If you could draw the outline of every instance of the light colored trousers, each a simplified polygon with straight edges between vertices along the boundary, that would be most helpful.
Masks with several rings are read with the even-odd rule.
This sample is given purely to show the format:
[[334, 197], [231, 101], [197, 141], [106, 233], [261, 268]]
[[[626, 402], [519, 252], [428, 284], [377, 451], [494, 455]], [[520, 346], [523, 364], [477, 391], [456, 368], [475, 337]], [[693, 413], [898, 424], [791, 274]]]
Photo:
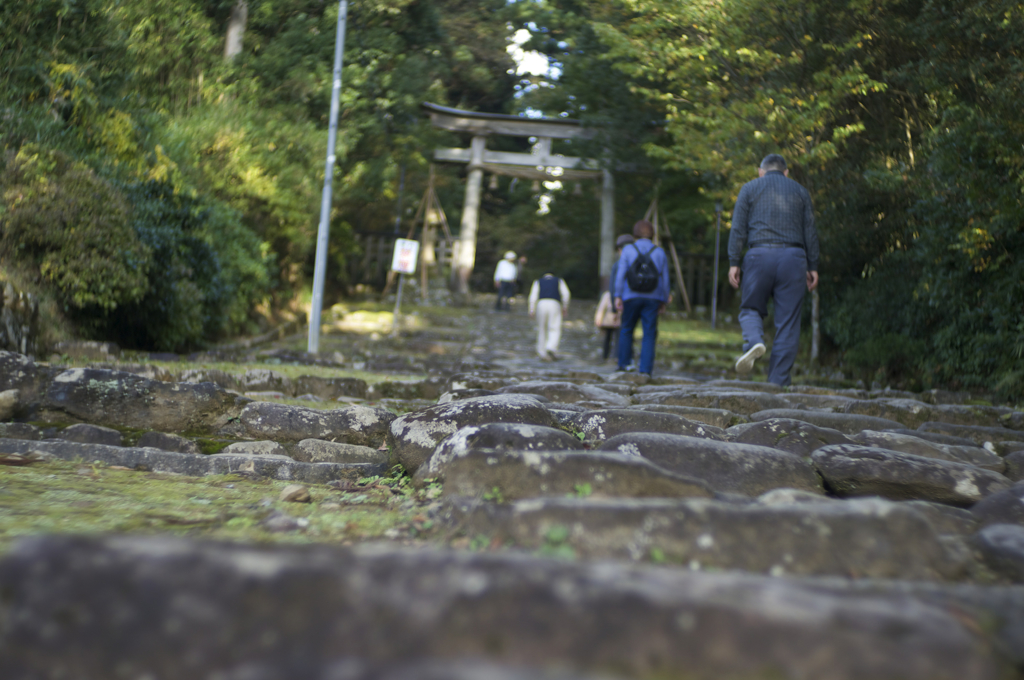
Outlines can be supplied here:
[[537, 354], [543, 358], [549, 352], [556, 352], [560, 341], [562, 325], [562, 307], [559, 301], [551, 299], [539, 299], [536, 308], [537, 332]]

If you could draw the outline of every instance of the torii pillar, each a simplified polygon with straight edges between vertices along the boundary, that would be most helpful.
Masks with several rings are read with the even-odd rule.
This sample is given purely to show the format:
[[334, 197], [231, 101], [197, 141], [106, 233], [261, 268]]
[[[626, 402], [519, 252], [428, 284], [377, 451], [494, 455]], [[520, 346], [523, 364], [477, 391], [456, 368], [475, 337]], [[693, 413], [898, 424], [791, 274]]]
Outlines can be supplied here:
[[[556, 180], [575, 181], [600, 179], [602, 183], [599, 272], [602, 287], [606, 288], [614, 257], [614, 179], [612, 173], [591, 160], [551, 153], [552, 139], [589, 139], [594, 132], [583, 128], [578, 120], [555, 118], [526, 118], [517, 116], [471, 112], [425, 103], [422, 107], [427, 110], [435, 127], [474, 135], [469, 149], [448, 148], [435, 150], [435, 160], [468, 164], [468, 173], [463, 210], [453, 266], [453, 276], [457, 294], [469, 293], [468, 282], [474, 266], [479, 219], [483, 172], [531, 180]], [[529, 154], [486, 150], [486, 137], [492, 134], [537, 138], [537, 142]]]
[[471, 144], [471, 154], [465, 191], [464, 204], [460, 224], [457, 260], [454, 264], [455, 273], [456, 291], [461, 294], [469, 293], [468, 282], [474, 266], [482, 188], [483, 170], [483, 156], [486, 138], [482, 136], [473, 136]]
[[604, 169], [602, 175], [600, 242], [600, 254], [599, 269], [601, 285], [601, 291], [608, 290], [611, 270], [615, 260], [614, 247], [615, 234], [614, 221], [614, 177], [610, 170]]

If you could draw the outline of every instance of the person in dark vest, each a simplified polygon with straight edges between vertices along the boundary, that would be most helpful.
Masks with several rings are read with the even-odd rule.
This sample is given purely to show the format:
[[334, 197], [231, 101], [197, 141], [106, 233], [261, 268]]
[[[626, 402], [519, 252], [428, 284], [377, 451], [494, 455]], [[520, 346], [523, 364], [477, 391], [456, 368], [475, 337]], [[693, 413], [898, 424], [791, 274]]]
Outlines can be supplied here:
[[788, 176], [786, 161], [779, 154], [770, 154], [763, 159], [758, 170], [759, 177], [745, 184], [740, 190], [734, 210], [728, 249], [730, 264], [728, 279], [733, 288], [741, 288], [741, 303], [738, 317], [744, 341], [743, 354], [736, 362], [736, 372], [743, 374], [750, 373], [756, 360], [765, 354], [763, 321], [767, 314], [768, 299], [774, 298], [775, 337], [768, 368], [768, 382], [788, 387], [799, 344], [802, 304], [805, 291], [813, 291], [818, 284], [819, 245], [810, 195], [806, 189]]
[[537, 353], [543, 361], [557, 360], [557, 351], [560, 340], [563, 317], [567, 314], [570, 297], [570, 292], [563, 279], [548, 273], [533, 282], [528, 301], [530, 317], [537, 319]]
[[[618, 370], [625, 371], [632, 361], [633, 350], [632, 343], [634, 330], [638, 322], [642, 323], [643, 333], [640, 356], [639, 373], [650, 375], [653, 369], [659, 315], [664, 311], [671, 298], [667, 257], [663, 249], [653, 244], [654, 229], [652, 223], [641, 219], [634, 225], [633, 234], [636, 239], [635, 243], [625, 246], [618, 264], [614, 285], [615, 307], [622, 313], [620, 334]], [[648, 259], [657, 273], [656, 285], [650, 291], [636, 291], [631, 288], [628, 274], [633, 264], [642, 255]]]

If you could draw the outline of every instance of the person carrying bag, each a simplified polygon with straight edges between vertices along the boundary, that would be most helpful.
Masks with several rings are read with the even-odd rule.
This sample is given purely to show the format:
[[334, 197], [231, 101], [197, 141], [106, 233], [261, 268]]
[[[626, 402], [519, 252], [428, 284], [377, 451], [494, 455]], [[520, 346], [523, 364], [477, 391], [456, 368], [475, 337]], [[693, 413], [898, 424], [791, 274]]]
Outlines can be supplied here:
[[610, 293], [606, 290], [602, 295], [595, 314], [594, 324], [597, 329], [605, 332], [602, 358], [606, 361], [611, 355], [613, 346], [617, 347], [616, 339], [621, 325], [621, 314], [614, 309]]

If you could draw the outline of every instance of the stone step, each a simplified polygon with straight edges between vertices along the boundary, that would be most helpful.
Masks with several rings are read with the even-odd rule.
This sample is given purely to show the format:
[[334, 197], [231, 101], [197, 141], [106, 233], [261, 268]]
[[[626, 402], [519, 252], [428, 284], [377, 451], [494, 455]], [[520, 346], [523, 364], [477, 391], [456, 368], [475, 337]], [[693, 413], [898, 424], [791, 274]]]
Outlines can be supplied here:
[[79, 460], [87, 464], [97, 461], [107, 465], [115, 465], [138, 470], [196, 476], [240, 474], [313, 484], [321, 484], [340, 479], [351, 480], [384, 474], [387, 469], [386, 464], [361, 463], [309, 463], [296, 461], [284, 455], [253, 455], [224, 453], [211, 455], [180, 453], [150, 448], [120, 447], [59, 441], [33, 441], [0, 439], [0, 453], [15, 453], [26, 455], [37, 451], [46, 456], [64, 460]]
[[1024, 649], [1024, 590], [1016, 588], [973, 590], [919, 586], [915, 591], [876, 581], [862, 588], [841, 579], [814, 580], [729, 573], [704, 573], [601, 562], [586, 564], [511, 554], [488, 555], [375, 547], [352, 549], [322, 546], [266, 548], [161, 538], [76, 538], [51, 536], [23, 540], [0, 560], [5, 625], [0, 630], [0, 678], [71, 677], [94, 679], [120, 677], [178, 680], [220, 677], [240, 680], [246, 668], [286, 668], [285, 677], [328, 679], [327, 670], [347, 659], [403, 664], [470, 661], [514, 669], [559, 668], [568, 673], [610, 673], [632, 678], [812, 678], [819, 680], [992, 680], [1013, 677], [1013, 649]]
[[852, 400], [843, 408], [845, 412], [879, 417], [898, 421], [908, 428], [915, 429], [927, 422], [941, 422], [955, 425], [978, 426], [1000, 426], [1001, 422], [1000, 417], [1013, 414], [1013, 410], [1005, 407], [950, 405], [929, 405], [917, 399], [902, 398], [898, 399], [879, 398], [871, 400]]
[[824, 480], [826, 488], [832, 493], [844, 497], [867, 496], [880, 496], [897, 500], [925, 500], [963, 507], [969, 507], [987, 496], [1009, 488], [1012, 482], [1003, 475], [974, 465], [854, 444], [838, 444], [820, 448], [812, 453], [811, 458], [815, 467]]
[[959, 555], [948, 550], [925, 515], [909, 505], [874, 498], [846, 501], [822, 498], [805, 501], [805, 497], [741, 504], [698, 498], [676, 499], [605, 499], [545, 498], [496, 505], [451, 497], [446, 514], [449, 523], [468, 536], [485, 535], [502, 544], [533, 550], [567, 547], [575, 556], [588, 559], [613, 558], [662, 562], [694, 569], [725, 569], [767, 574], [824, 575], [864, 578], [955, 580], [966, 574], [967, 566]]
[[1024, 431], [1001, 427], [959, 425], [937, 422], [926, 422], [919, 426], [920, 431], [926, 433], [935, 433], [967, 439], [980, 446], [988, 442], [1000, 442], [1013, 441], [1024, 442]]
[[711, 497], [714, 491], [701, 480], [667, 471], [641, 457], [604, 452], [562, 451], [539, 452], [535, 451], [523, 452], [474, 450], [450, 461], [445, 472], [444, 494], [480, 498], [487, 497], [509, 501], [541, 497], [575, 495], [605, 497]]
[[402, 465], [410, 474], [414, 474], [433, 454], [437, 446], [445, 439], [464, 427], [500, 422], [519, 423], [549, 427], [557, 427], [558, 421], [545, 405], [534, 397], [526, 394], [497, 394], [499, 395], [475, 397], [440, 404], [398, 417], [391, 422], [387, 434], [387, 443], [391, 450], [392, 461]]
[[779, 408], [773, 408], [753, 413], [749, 416], [751, 421], [759, 421], [771, 419], [786, 419], [797, 420], [821, 427], [836, 430], [846, 435], [852, 435], [865, 430], [883, 430], [904, 428], [901, 423], [887, 419], [864, 415], [810, 410]]
[[574, 430], [583, 435], [586, 442], [596, 445], [612, 437], [629, 432], [654, 432], [717, 439], [724, 439], [724, 431], [720, 428], [689, 420], [682, 416], [674, 414], [644, 411], [635, 409], [595, 409], [579, 414], [573, 421]]
[[717, 409], [722, 409], [746, 416], [771, 409], [789, 409], [793, 405], [782, 396], [758, 391], [727, 391], [699, 388], [679, 388], [663, 391], [642, 393], [634, 396], [634, 401], [639, 404], [669, 405]]
[[642, 456], [663, 469], [703, 481], [716, 491], [754, 496], [779, 488], [792, 488], [824, 495], [822, 480], [809, 462], [797, 455], [768, 447], [719, 441], [687, 436], [652, 433], [627, 433], [613, 437], [602, 444], [597, 450]]

